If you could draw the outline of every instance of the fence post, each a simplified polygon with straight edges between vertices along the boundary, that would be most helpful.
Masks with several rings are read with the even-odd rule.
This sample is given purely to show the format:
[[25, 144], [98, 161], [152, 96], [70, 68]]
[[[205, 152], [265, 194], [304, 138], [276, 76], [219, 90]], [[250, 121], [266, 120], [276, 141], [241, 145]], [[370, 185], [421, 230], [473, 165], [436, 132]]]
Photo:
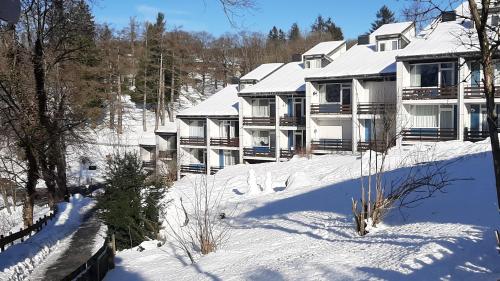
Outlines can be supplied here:
[[[6, 246], [2, 243], [0, 246], [1, 252], [3, 252], [5, 248], [4, 246]], [[5, 235], [0, 235], [0, 240], [3, 240], [4, 236]]]
[[111, 237], [110, 245], [108, 245], [108, 251], [111, 250], [111, 251], [112, 252], [107, 255], [108, 263], [108, 268], [110, 269], [114, 269], [115, 265], [114, 263], [114, 259], [116, 252], [115, 236], [113, 233]]
[[44, 224], [47, 225], [47, 220], [48, 222], [47, 218], [47, 215], [44, 215]]
[[[20, 238], [21, 242], [24, 242], [24, 236], [23, 236]], [[20, 233], [23, 229], [24, 228], [20, 228]]]
[[[12, 234], [11, 230], [9, 233], [9, 236], [13, 235]], [[12, 243], [11, 241], [11, 246], [15, 245], [14, 244], [14, 240]]]

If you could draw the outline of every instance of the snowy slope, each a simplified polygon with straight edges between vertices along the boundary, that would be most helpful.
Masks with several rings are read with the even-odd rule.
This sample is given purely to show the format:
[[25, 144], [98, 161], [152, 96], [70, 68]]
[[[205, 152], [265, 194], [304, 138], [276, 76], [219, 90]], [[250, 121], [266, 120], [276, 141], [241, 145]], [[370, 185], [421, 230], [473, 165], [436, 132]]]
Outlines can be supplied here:
[[[487, 141], [478, 144], [450, 142], [429, 146], [418, 146], [392, 151], [389, 159], [387, 180], [398, 178], [408, 173], [410, 165], [432, 161], [450, 161], [449, 171], [452, 177], [474, 178], [468, 181], [460, 181], [414, 208], [391, 212], [382, 226], [364, 238], [354, 233], [350, 199], [359, 197], [360, 157], [351, 155], [338, 155], [315, 157], [311, 160], [294, 158], [291, 162], [229, 167], [208, 180], [217, 192], [223, 192], [224, 211], [232, 215], [227, 219], [232, 229], [228, 241], [215, 253], [202, 257], [192, 266], [173, 242], [157, 248], [155, 242], [144, 242], [145, 251], [127, 250], [117, 254], [117, 268], [109, 273], [106, 280], [492, 280], [500, 278], [500, 257], [495, 249], [494, 228], [500, 224]], [[176, 184], [166, 200], [184, 198], [186, 206], [189, 210], [193, 182], [200, 180], [194, 176], [184, 178]], [[273, 190], [269, 193], [257, 192], [249, 195], [247, 179], [250, 170], [254, 170], [257, 184], [264, 186], [271, 180]], [[285, 183], [290, 175], [296, 175], [292, 185], [285, 189]], [[167, 209], [169, 216], [175, 216], [174, 204]]]

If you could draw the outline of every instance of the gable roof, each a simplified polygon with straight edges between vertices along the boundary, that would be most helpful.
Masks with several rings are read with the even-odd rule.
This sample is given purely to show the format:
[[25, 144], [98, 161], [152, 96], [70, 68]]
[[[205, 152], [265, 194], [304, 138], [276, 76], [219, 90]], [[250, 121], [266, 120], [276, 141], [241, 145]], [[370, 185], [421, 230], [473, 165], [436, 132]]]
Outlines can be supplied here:
[[323, 69], [320, 69], [306, 76], [306, 80], [318, 80], [332, 78], [332, 79], [341, 78], [347, 78], [373, 76], [377, 76], [388, 75], [396, 73], [396, 56], [403, 50], [398, 50], [379, 52], [375, 52], [375, 45], [355, 45], [345, 53]]
[[282, 67], [258, 83], [254, 85], [247, 87], [240, 91], [240, 94], [265, 93], [275, 93], [298, 92], [305, 92], [305, 75], [310, 71], [309, 69], [305, 70], [302, 62], [292, 62], [286, 64]]
[[370, 34], [371, 39], [372, 38], [376, 38], [377, 36], [390, 35], [403, 33], [408, 29], [415, 23], [411, 22], [399, 22], [397, 23], [393, 23], [385, 24], [381, 26]]
[[304, 53], [303, 56], [307, 56], [322, 55], [326, 56], [327, 55], [334, 51], [341, 46], [347, 42], [343, 41], [328, 41], [326, 42], [322, 42], [316, 45]]
[[177, 132], [177, 126], [176, 122], [166, 122], [164, 126], [159, 126], [155, 133], [162, 134], [176, 134]]
[[209, 97], [209, 98], [195, 106], [184, 110], [180, 112], [177, 116], [179, 117], [202, 116], [238, 116], [238, 104], [237, 85], [228, 85], [227, 87]]
[[277, 70], [277, 69], [285, 64], [282, 63], [266, 63], [268, 64], [263, 64], [241, 77], [240, 80], [246, 80], [259, 81], [263, 79], [273, 72]]

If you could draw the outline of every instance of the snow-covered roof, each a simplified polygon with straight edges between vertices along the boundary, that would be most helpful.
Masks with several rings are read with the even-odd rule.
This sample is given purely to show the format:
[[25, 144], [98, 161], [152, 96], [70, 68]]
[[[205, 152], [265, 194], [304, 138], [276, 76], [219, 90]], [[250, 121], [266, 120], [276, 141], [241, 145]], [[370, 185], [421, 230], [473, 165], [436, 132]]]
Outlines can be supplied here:
[[399, 23], [395, 23], [385, 24], [381, 26], [369, 35], [373, 38], [377, 37], [378, 36], [388, 35], [399, 34], [404, 32], [414, 24], [413, 22], [397, 22]]
[[[445, 22], [437, 21], [432, 23], [421, 32], [404, 50], [398, 57], [398, 59], [402, 58], [434, 56], [453, 56], [453, 54], [458, 54], [474, 52], [478, 51], [477, 36], [473, 23], [469, 20], [464, 19], [459, 16], [455, 21], [449, 21]], [[455, 10], [458, 15], [468, 15], [468, 9], [465, 2]]]
[[283, 63], [267, 63], [259, 66], [245, 75], [240, 78], [240, 80], [246, 80], [259, 81], [263, 79], [270, 74], [275, 71], [280, 67], [284, 65]]
[[274, 93], [297, 92], [305, 92], [305, 80], [304, 80], [306, 73], [310, 73], [311, 69], [304, 69], [303, 62], [292, 62], [285, 65], [267, 77], [263, 80], [256, 84], [248, 87], [240, 91], [240, 94], [265, 93]]
[[402, 50], [398, 50], [379, 52], [375, 52], [375, 45], [355, 45], [344, 54], [336, 59], [323, 69], [318, 69], [313, 73], [306, 76], [307, 79], [324, 78], [335, 78], [350, 77], [371, 76], [389, 74], [396, 72], [396, 56], [401, 53]]
[[322, 42], [316, 45], [304, 53], [303, 56], [308, 56], [323, 55], [325, 56], [332, 52], [344, 44], [345, 44], [345, 41], [329, 41], [325, 42]]
[[237, 85], [228, 85], [227, 87], [209, 97], [209, 98], [195, 106], [184, 110], [180, 112], [177, 116], [179, 117], [202, 116], [238, 116], [238, 94]]
[[156, 146], [155, 132], [148, 131], [146, 132], [142, 132], [139, 139], [139, 145], [142, 146]]
[[157, 133], [174, 134], [177, 132], [177, 124], [174, 122], [165, 122], [167, 123], [163, 126], [159, 126], [158, 128], [155, 132]]

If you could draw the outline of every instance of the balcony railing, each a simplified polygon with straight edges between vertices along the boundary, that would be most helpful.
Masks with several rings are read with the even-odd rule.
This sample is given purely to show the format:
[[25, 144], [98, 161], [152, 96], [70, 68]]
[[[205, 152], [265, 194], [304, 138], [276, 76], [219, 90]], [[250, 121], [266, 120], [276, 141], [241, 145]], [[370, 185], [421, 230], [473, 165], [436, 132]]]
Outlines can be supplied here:
[[275, 126], [276, 122], [275, 124], [276, 120], [275, 117], [243, 117], [243, 125], [248, 126]]
[[[464, 87], [464, 97], [467, 98], [485, 98], [484, 89], [482, 85], [480, 86], [468, 86]], [[496, 98], [500, 98], [500, 86], [495, 86], [495, 96]]]
[[159, 159], [171, 159], [175, 158], [175, 154], [177, 152], [174, 150], [166, 150], [164, 151], [160, 150], [158, 156], [159, 154]]
[[358, 151], [365, 151], [370, 150], [378, 152], [382, 152], [391, 147], [395, 145], [395, 142], [388, 144], [387, 142], [379, 140], [373, 140], [369, 141], [362, 141], [358, 142]]
[[296, 156], [296, 151], [292, 149], [280, 149], [280, 157], [282, 158], [289, 159], [293, 157], [295, 154]]
[[206, 165], [204, 164], [191, 164], [187, 165], [181, 165], [181, 173], [198, 174], [205, 174], [206, 172]]
[[322, 139], [318, 140], [312, 140], [311, 143], [311, 149], [316, 152], [319, 151], [351, 151], [352, 149], [352, 141], [349, 139]]
[[407, 88], [403, 89], [402, 96], [403, 100], [421, 100], [444, 99], [453, 99], [457, 98], [458, 90], [456, 86], [450, 86], [448, 87], [441, 87], [419, 88]]
[[360, 103], [362, 104], [358, 104], [357, 114], [384, 114], [390, 112], [394, 112], [396, 107], [394, 104], [376, 103]]
[[213, 146], [236, 147], [240, 146], [239, 145], [239, 138], [211, 138], [210, 143]]
[[305, 125], [306, 122], [305, 117], [303, 117], [285, 116], [280, 118], [280, 126], [305, 126]]
[[411, 129], [406, 129], [402, 130], [403, 141], [416, 141], [433, 142], [442, 141], [457, 140], [457, 133], [456, 129], [447, 129], [439, 128], [441, 129], [435, 128], [437, 129], [431, 128], [413, 128]]
[[275, 148], [265, 147], [251, 147], [249, 148], [245, 148], [243, 149], [243, 153], [245, 157], [263, 157], [272, 158], [276, 157], [276, 152]]
[[210, 167], [210, 174], [213, 175], [220, 171], [220, 170], [224, 169], [224, 167], [216, 166], [212, 167]]
[[311, 114], [352, 114], [352, 109], [351, 105], [335, 104], [311, 104]]
[[469, 128], [465, 128], [464, 131], [464, 140], [468, 141], [475, 142], [481, 141], [489, 137], [489, 131], [487, 130], [470, 130]]
[[203, 137], [181, 137], [180, 140], [180, 144], [183, 145], [188, 145], [201, 146], [205, 146], [206, 144], [206, 139]]

